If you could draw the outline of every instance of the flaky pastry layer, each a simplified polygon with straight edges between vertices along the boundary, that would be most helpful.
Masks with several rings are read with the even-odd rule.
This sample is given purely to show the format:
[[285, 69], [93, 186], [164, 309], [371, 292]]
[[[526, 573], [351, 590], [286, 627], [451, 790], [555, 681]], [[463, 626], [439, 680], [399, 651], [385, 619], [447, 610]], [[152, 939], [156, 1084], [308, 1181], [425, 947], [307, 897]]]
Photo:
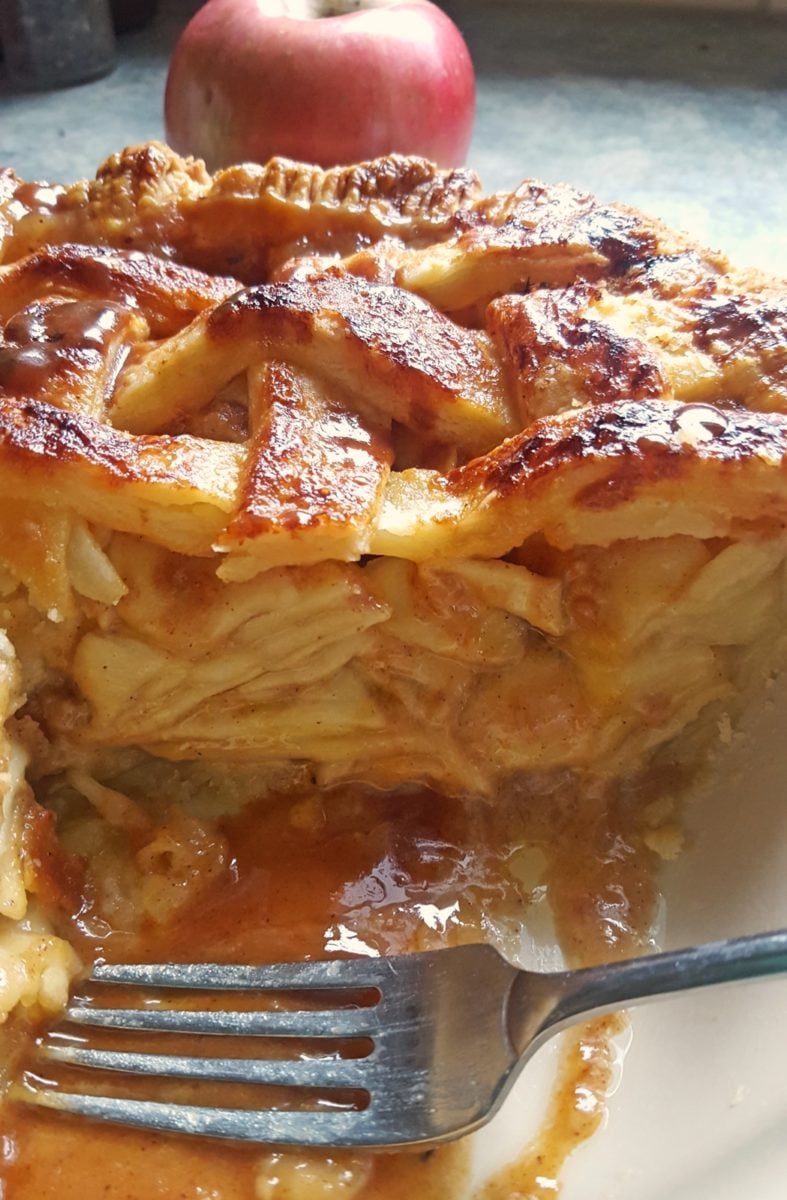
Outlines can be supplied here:
[[[530, 180], [511, 193], [484, 197], [473, 174], [397, 157], [331, 171], [280, 161], [209, 174], [154, 143], [114, 155], [91, 181], [60, 188], [0, 174], [0, 605], [5, 723], [0, 915], [18, 935], [36, 879], [22, 869], [33, 801], [24, 777], [64, 773], [91, 804], [105, 804], [114, 754], [251, 766], [311, 776], [323, 788], [348, 779], [388, 789], [421, 782], [450, 793], [490, 797], [520, 774], [625, 775], [700, 717], [731, 702], [751, 647], [776, 647], [783, 625], [787, 498], [787, 304], [781, 283], [731, 270], [725, 260], [633, 210]], [[39, 997], [58, 972], [19, 978], [12, 999]], [[42, 926], [23, 930], [45, 957], [63, 952]]]

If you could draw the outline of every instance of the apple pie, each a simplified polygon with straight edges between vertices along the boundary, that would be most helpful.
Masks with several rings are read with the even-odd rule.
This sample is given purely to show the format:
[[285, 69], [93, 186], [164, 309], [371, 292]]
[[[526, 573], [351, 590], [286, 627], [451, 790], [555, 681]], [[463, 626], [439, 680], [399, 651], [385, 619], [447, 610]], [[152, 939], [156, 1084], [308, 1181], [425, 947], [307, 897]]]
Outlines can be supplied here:
[[[675, 746], [723, 723], [750, 681], [779, 665], [784, 624], [787, 539], [787, 287], [729, 263], [640, 213], [561, 186], [528, 181], [512, 192], [485, 196], [474, 174], [397, 156], [329, 171], [281, 160], [209, 173], [153, 143], [112, 156], [93, 179], [65, 187], [27, 183], [0, 171], [0, 691], [4, 716], [0, 808], [0, 1014], [58, 1012], [86, 954], [74, 931], [87, 906], [127, 930], [165, 923], [224, 876], [229, 852], [211, 817], [268, 797], [296, 796], [292, 828], [303, 829], [331, 804], [385, 804], [389, 828], [426, 795], [474, 814], [534, 793], [598, 797], [664, 763]], [[350, 934], [332, 948], [355, 950]]]

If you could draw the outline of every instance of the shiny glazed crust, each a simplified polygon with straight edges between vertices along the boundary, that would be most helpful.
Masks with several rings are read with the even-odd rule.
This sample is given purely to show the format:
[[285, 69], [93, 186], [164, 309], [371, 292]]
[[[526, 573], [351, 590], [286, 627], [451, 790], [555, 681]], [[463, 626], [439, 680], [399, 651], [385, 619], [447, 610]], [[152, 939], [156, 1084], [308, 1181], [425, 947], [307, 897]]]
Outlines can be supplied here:
[[[557, 640], [549, 649], [578, 662], [576, 583], [600, 549], [657, 540], [673, 574], [687, 538], [701, 544], [705, 566], [731, 547], [774, 546], [787, 526], [787, 307], [780, 283], [730, 269], [725, 260], [637, 212], [560, 186], [527, 181], [512, 193], [484, 197], [472, 172], [442, 172], [422, 160], [395, 157], [330, 171], [282, 161], [207, 174], [203, 166], [153, 143], [114, 155], [92, 180], [61, 189], [2, 176], [0, 403], [0, 557], [9, 573], [9, 631], [29, 660], [30, 621], [13, 587], [23, 587], [44, 628], [22, 677], [75, 691], [75, 709], [47, 704], [34, 717], [56, 745], [116, 740], [175, 756], [222, 752], [200, 715], [206, 705], [238, 703], [233, 754], [271, 758], [255, 731], [270, 690], [283, 705], [313, 704], [314, 736], [280, 738], [281, 757], [317, 761], [324, 776], [374, 773], [382, 730], [399, 730], [382, 783], [424, 779], [443, 787], [491, 792], [512, 761], [507, 743], [494, 752], [478, 730], [458, 750], [470, 692], [456, 671], [442, 680], [445, 658], [484, 672], [515, 660], [534, 628]], [[156, 625], [172, 578], [210, 591], [217, 630], [223, 606], [271, 604], [285, 583], [307, 608], [312, 588], [341, 630], [329, 654], [316, 622], [311, 654], [251, 685], [259, 664], [224, 691], [193, 673], [220, 671], [222, 638], [215, 634], [216, 667], [198, 666], [200, 650]], [[101, 687], [134, 640], [151, 656], [151, 677], [189, 678], [194, 710], [156, 724], [159, 702]], [[452, 744], [433, 765], [405, 715], [428, 695], [453, 711]], [[593, 765], [590, 716], [524, 755], [521, 761]], [[338, 691], [329, 704], [353, 717], [326, 734], [309, 688], [322, 669]], [[434, 624], [446, 619], [453, 630], [417, 682], [403, 646], [441, 644]], [[472, 652], [453, 616], [469, 603], [486, 631]], [[636, 745], [668, 737], [678, 717], [651, 696], [650, 707], [673, 715]], [[22, 518], [34, 532], [22, 546], [14, 531]], [[125, 708], [113, 725], [101, 707]], [[152, 610], [143, 620], [130, 596]]]
[[218, 172], [153, 143], [113, 155], [93, 179], [65, 187], [28, 183], [0, 170], [0, 696], [0, 948], [14, 968], [0, 994], [0, 1018], [19, 1004], [57, 1011], [78, 963], [41, 916], [81, 894], [62, 870], [49, 812], [36, 806], [23, 772], [71, 790], [112, 825], [135, 807], [117, 788], [117, 770], [148, 771], [152, 756], [189, 770], [216, 763], [220, 777], [246, 768], [324, 787], [350, 780], [385, 789], [424, 783], [451, 795], [492, 798], [520, 776], [621, 778], [736, 694], [749, 650], [764, 647], [768, 662], [784, 626], [787, 507], [787, 288], [743, 271], [631, 208], [603, 204], [566, 186], [527, 181], [512, 193], [484, 196], [475, 175], [398, 157], [329, 171], [281, 160]]
[[[594, 495], [630, 499], [666, 485], [646, 464], [658, 457], [663, 475], [686, 480], [711, 525], [726, 527], [716, 489], [719, 447], [735, 445], [733, 458], [758, 475], [766, 439], [773, 488], [781, 488], [782, 413], [787, 407], [787, 307], [778, 283], [730, 271], [725, 261], [633, 210], [600, 203], [565, 186], [527, 182], [514, 192], [484, 198], [471, 171], [442, 172], [423, 161], [395, 157], [329, 171], [282, 161], [231, 168], [211, 177], [200, 164], [153, 143], [114, 155], [94, 180], [62, 188], [21, 183], [7, 171], [0, 192], [4, 227], [0, 314], [7, 324], [0, 368], [2, 395], [0, 492], [13, 493], [22, 479], [39, 500], [55, 493], [91, 521], [104, 521], [111, 506], [114, 526], [183, 552], [226, 555], [226, 574], [240, 553], [244, 570], [382, 552], [420, 559], [432, 554], [497, 556], [522, 541], [516, 494], [534, 491], [534, 447], [540, 447], [542, 492], [573, 466], [587, 472], [592, 427]], [[586, 540], [608, 539], [612, 507], [577, 502]], [[725, 408], [725, 421], [710, 424], [663, 414], [664, 403]], [[77, 303], [104, 305], [100, 339], [85, 331], [86, 310]], [[243, 292], [237, 279], [203, 273], [219, 266], [253, 285]], [[778, 414], [771, 420], [749, 420], [740, 407]], [[239, 425], [229, 434], [225, 416], [231, 410]], [[428, 493], [430, 509], [413, 511]]]

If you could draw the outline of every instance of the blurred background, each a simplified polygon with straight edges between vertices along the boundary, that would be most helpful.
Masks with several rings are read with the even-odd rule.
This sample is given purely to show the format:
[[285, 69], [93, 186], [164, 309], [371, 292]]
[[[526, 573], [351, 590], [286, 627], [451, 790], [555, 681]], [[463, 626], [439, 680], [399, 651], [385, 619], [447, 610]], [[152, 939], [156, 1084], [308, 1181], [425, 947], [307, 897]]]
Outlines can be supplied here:
[[[731, 254], [738, 262], [787, 273], [787, 0], [686, 0], [668, 7], [645, 0], [445, 0], [441, 5], [463, 32], [475, 64], [479, 105], [468, 159], [489, 189], [513, 186], [525, 176], [567, 181], [607, 199], [633, 203]], [[164, 136], [163, 92], [169, 56], [177, 37], [200, 4], [190, 0], [112, 0], [114, 31], [98, 29], [98, 43], [114, 40], [100, 78], [57, 90], [22, 90], [14, 77], [8, 46], [0, 80], [0, 162], [28, 178], [66, 182], [94, 172], [101, 160], [123, 145]], [[45, 33], [68, 0], [0, 0], [7, 40], [12, 7], [27, 6]]]

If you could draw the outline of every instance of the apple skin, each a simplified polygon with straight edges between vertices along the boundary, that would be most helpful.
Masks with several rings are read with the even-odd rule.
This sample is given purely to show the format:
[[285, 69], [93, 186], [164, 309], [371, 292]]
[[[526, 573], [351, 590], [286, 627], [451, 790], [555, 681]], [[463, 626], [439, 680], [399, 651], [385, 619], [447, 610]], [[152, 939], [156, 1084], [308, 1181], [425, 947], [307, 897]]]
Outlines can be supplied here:
[[[394, 152], [425, 156], [445, 168], [463, 163], [472, 133], [475, 105], [475, 85], [472, 61], [461, 34], [449, 17], [428, 0], [356, 0], [362, 7], [338, 15], [298, 18], [283, 14], [283, 0], [209, 0], [184, 30], [173, 53], [167, 83], [165, 105], [167, 137], [175, 150], [204, 158], [210, 170], [240, 161], [266, 162], [274, 154], [326, 166], [351, 163]], [[320, 0], [312, 0], [311, 8], [320, 8]]]

